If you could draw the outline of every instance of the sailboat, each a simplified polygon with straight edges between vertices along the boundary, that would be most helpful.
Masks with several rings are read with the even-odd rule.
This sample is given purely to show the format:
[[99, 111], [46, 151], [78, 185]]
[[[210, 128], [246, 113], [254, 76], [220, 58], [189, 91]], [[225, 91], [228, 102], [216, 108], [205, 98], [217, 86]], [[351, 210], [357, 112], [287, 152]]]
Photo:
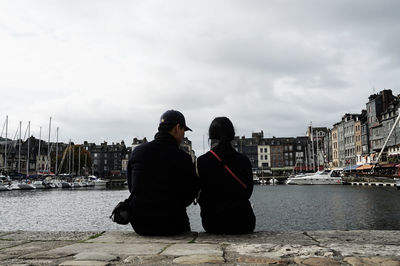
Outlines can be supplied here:
[[[4, 170], [8, 169], [7, 168], [7, 140], [8, 122], [8, 116], [6, 116], [6, 120], [4, 125], [3, 127], [3, 131], [5, 126], [6, 130], [5, 137], [5, 149], [4, 147], [5, 154], [4, 158], [5, 158]], [[4, 182], [7, 180], [9, 180], [9, 177], [4, 175], [1, 171], [0, 173], [0, 191], [4, 191], [9, 190], [8, 183], [7, 186]], [[1, 135], [2, 137], [2, 134]]]

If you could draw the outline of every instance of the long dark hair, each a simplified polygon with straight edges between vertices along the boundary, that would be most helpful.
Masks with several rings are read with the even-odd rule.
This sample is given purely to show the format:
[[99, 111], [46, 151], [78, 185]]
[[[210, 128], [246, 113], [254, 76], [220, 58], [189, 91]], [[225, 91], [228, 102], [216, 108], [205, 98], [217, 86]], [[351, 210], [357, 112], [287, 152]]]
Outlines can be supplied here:
[[235, 133], [233, 125], [229, 118], [225, 117], [216, 117], [211, 123], [209, 129], [209, 137], [212, 141], [217, 140], [218, 142], [217, 149], [222, 157], [229, 157], [234, 151], [233, 146], [232, 148], [231, 141], [234, 139]]

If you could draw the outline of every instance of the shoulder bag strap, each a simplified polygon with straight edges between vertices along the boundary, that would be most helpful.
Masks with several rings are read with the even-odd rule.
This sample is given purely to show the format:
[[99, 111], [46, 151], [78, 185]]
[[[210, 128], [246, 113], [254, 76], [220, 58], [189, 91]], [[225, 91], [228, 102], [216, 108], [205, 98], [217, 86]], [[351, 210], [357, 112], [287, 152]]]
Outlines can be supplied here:
[[[242, 183], [244, 182], [238, 178], [230, 169], [225, 163], [224, 165], [225, 169], [242, 185], [246, 190], [247, 188], [246, 184]], [[209, 151], [217, 158], [219, 162], [223, 162], [222, 161], [216, 153], [212, 150]]]

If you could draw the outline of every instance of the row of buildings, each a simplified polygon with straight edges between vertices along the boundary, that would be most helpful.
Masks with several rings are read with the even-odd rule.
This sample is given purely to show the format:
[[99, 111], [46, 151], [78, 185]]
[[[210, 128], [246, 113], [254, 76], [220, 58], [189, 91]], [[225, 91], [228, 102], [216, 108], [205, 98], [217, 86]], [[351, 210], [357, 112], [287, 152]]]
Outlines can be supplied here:
[[[346, 167], [375, 162], [399, 114], [400, 96], [394, 96], [390, 88], [369, 96], [365, 108], [358, 113], [343, 115], [341, 119], [331, 127], [308, 127], [305, 136], [264, 138], [263, 131], [252, 133], [251, 137], [235, 137], [233, 145], [236, 150], [248, 156], [252, 164], [253, 170], [261, 174], [267, 172], [277, 174], [290, 171], [313, 171], [328, 167]], [[0, 139], [0, 169], [26, 175], [41, 172], [80, 174], [93, 174], [101, 177], [120, 176], [126, 173], [128, 157], [134, 148], [143, 143], [147, 142], [146, 138], [142, 139], [134, 138], [131, 145], [126, 145], [124, 141], [110, 144], [106, 142], [99, 144], [85, 142], [79, 145], [60, 143], [50, 143], [31, 137], [25, 141]], [[385, 151], [382, 155], [380, 162], [395, 163], [400, 162], [400, 125], [393, 128], [393, 133], [387, 142]], [[191, 155], [194, 162], [195, 156], [191, 141], [185, 138], [180, 148]], [[4, 158], [7, 152], [7, 160]], [[51, 160], [49, 164], [49, 154]]]
[[336, 123], [331, 127], [315, 127], [309, 126], [305, 136], [282, 138], [264, 138], [262, 131], [253, 133], [251, 138], [235, 137], [234, 144], [236, 150], [248, 156], [252, 164], [254, 170], [269, 169], [273, 171], [287, 170], [306, 171], [312, 171], [329, 167], [350, 167], [375, 162], [384, 145], [389, 134], [393, 127], [393, 132], [387, 141], [386, 146], [379, 161], [381, 163], [390, 163], [394, 164], [400, 162], [400, 125], [393, 126], [399, 114], [400, 102], [400, 96], [395, 96], [389, 88], [376, 94], [370, 95], [366, 104], [366, 108], [355, 114], [346, 114]]
[[[139, 145], [147, 142], [146, 138], [140, 139], [134, 138], [131, 145], [126, 145], [124, 141], [110, 144], [104, 142], [100, 144], [90, 143], [85, 141], [83, 144], [65, 143], [51, 143], [31, 137], [26, 140], [12, 140], [0, 138], [0, 167], [1, 173], [8, 174], [12, 176], [29, 176], [41, 174], [45, 175], [50, 174], [85, 175], [94, 175], [105, 178], [116, 176], [124, 176], [126, 173], [129, 156], [134, 148]], [[190, 140], [185, 138], [180, 148], [188, 153], [195, 159], [195, 154], [192, 148], [192, 144]]]

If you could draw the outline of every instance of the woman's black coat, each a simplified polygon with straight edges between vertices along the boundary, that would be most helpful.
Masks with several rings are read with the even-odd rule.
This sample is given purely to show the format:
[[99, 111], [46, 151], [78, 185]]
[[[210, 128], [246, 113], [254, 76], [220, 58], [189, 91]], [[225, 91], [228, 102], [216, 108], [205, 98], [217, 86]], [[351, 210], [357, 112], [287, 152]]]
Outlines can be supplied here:
[[[235, 234], [248, 233], [253, 231], [255, 227], [255, 217], [249, 199], [253, 190], [253, 179], [251, 163], [247, 157], [237, 152], [232, 148], [229, 156], [223, 157], [217, 145], [213, 150], [221, 159], [222, 164], [210, 151], [199, 157], [197, 161], [198, 172], [200, 179], [201, 191], [199, 201], [201, 211], [202, 225], [206, 232], [220, 234]], [[234, 174], [244, 182], [248, 189], [246, 189], [223, 167], [224, 162], [229, 167]]]

